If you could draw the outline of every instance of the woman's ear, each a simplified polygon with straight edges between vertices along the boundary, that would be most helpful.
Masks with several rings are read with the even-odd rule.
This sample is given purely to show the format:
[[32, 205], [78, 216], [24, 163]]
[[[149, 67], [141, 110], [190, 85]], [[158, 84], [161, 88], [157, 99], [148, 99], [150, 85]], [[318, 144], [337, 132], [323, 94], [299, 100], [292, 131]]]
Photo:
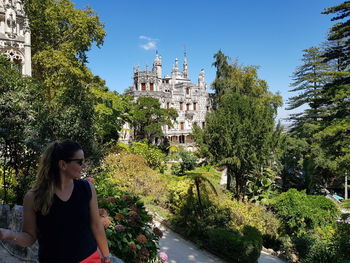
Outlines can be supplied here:
[[59, 160], [58, 165], [59, 169], [64, 170], [66, 169], [66, 165], [67, 165], [65, 161], [63, 160]]

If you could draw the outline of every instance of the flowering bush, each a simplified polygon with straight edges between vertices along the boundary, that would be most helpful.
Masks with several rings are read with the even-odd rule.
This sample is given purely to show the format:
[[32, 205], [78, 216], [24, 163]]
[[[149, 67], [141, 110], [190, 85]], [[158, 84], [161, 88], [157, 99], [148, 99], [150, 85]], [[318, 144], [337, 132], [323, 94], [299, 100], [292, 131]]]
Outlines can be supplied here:
[[111, 183], [104, 177], [100, 176], [96, 176], [96, 190], [98, 197], [101, 219], [106, 229], [106, 233], [111, 253], [129, 263], [137, 263], [148, 262], [157, 258], [157, 245], [162, 234], [161, 230], [152, 226], [152, 218], [147, 212], [143, 204], [138, 197], [115, 189]]
[[168, 262], [168, 255], [164, 252], [160, 252], [158, 256], [154, 259], [151, 261], [149, 262], [152, 263], [163, 263]]

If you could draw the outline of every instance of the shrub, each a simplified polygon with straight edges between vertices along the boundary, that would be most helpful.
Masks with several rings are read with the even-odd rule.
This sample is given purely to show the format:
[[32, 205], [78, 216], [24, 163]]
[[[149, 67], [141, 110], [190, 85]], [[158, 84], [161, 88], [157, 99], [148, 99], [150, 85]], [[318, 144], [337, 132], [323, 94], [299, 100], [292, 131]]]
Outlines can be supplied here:
[[340, 212], [337, 206], [330, 200], [322, 196], [312, 196], [308, 195], [304, 192], [300, 192], [295, 189], [290, 189], [289, 191], [281, 194], [273, 199], [270, 203], [278, 218], [281, 220], [282, 226], [281, 230], [291, 236], [299, 236], [317, 228], [323, 228], [335, 224], [335, 219], [339, 216]]
[[269, 212], [264, 208], [253, 204], [240, 202], [232, 198], [231, 193], [219, 192], [217, 196], [206, 189], [205, 184], [201, 186], [203, 209], [199, 209], [195, 194], [188, 191], [190, 186], [191, 181], [187, 179], [177, 182], [171, 184], [169, 188], [170, 195], [169, 200], [172, 211], [175, 212], [174, 223], [179, 227], [186, 230], [184, 234], [199, 239], [206, 238], [203, 236], [205, 229], [226, 227], [228, 229], [234, 229], [239, 231], [243, 231], [244, 227], [249, 226], [258, 229], [265, 237], [266, 243], [263, 244], [267, 247], [276, 246], [281, 246], [279, 239], [278, 230], [280, 225], [278, 220]]
[[146, 161], [147, 164], [150, 168], [158, 170], [163, 173], [166, 166], [164, 161], [165, 159], [165, 155], [161, 150], [154, 146], [146, 143], [140, 142], [133, 142], [130, 148], [130, 152], [134, 154], [142, 156]]
[[256, 228], [245, 226], [242, 232], [236, 230], [225, 228], [215, 228], [209, 229], [206, 233], [208, 237], [208, 245], [210, 248], [227, 257], [235, 262], [248, 263], [253, 263], [258, 261], [262, 247], [262, 237], [260, 232]]
[[185, 171], [189, 171], [193, 170], [196, 166], [196, 161], [197, 159], [192, 153], [183, 151], [184, 152], [180, 152], [179, 157], [180, 155], [180, 162], [178, 163], [174, 163], [171, 168], [172, 174], [179, 176], [181, 176], [185, 175]]
[[332, 241], [335, 245], [337, 249], [337, 253], [338, 257], [344, 260], [350, 261], [350, 225], [346, 223], [337, 223], [337, 228]]
[[143, 157], [123, 151], [117, 154], [113, 153], [105, 157], [102, 163], [100, 174], [104, 176], [118, 189], [122, 191], [127, 191], [139, 196], [146, 197], [148, 200], [157, 204], [165, 205], [167, 194], [167, 189], [164, 176], [148, 167], [146, 161]]
[[103, 177], [96, 177], [96, 189], [98, 197], [100, 210], [106, 231], [110, 249], [112, 253], [127, 262], [133, 263], [146, 262], [157, 258], [157, 246], [162, 233], [158, 228], [152, 228], [152, 217], [147, 212], [139, 197], [115, 189], [113, 184], [109, 183], [107, 179]]
[[252, 203], [246, 202], [245, 203], [238, 201], [232, 197], [231, 193], [224, 192], [217, 196], [212, 197], [214, 205], [222, 209], [228, 209], [230, 212], [231, 218], [229, 223], [229, 227], [236, 229], [241, 229], [246, 225], [257, 228], [263, 235], [268, 235], [272, 238], [278, 238], [278, 230], [280, 226], [280, 222], [271, 212], [267, 211], [265, 207], [257, 205]]
[[[232, 198], [231, 194], [227, 192], [219, 192], [218, 196], [213, 193], [205, 184], [201, 185], [202, 206], [200, 209], [196, 196], [196, 192], [193, 192], [194, 188], [190, 188], [191, 182], [190, 178], [176, 182], [169, 185], [169, 205], [175, 213], [173, 221], [182, 233], [188, 236], [199, 243], [206, 243], [209, 238], [207, 232], [214, 236], [213, 229], [225, 229], [225, 231], [218, 230], [219, 239], [223, 236], [229, 235], [230, 229], [234, 232], [245, 233], [249, 236], [250, 232], [246, 229], [257, 229], [260, 237], [256, 246], [252, 246], [252, 242], [248, 240], [249, 246], [242, 248], [245, 252], [239, 257], [232, 254], [232, 258], [236, 257], [236, 260], [244, 258], [244, 254], [248, 258], [246, 262], [251, 262], [252, 253], [249, 249], [256, 252], [256, 247], [260, 249], [263, 241], [261, 233], [264, 234], [266, 242], [265, 247], [275, 246], [282, 247], [281, 241], [279, 240], [278, 229], [280, 225], [278, 220], [269, 212], [265, 208], [249, 203], [240, 202]], [[229, 253], [232, 249], [227, 248]], [[237, 249], [238, 253], [242, 249]], [[235, 243], [232, 239], [230, 242]], [[218, 245], [219, 249], [222, 245]]]
[[180, 209], [184, 205], [188, 191], [189, 186], [190, 184], [189, 180], [183, 180], [179, 181], [173, 181], [168, 184], [168, 192], [169, 190], [168, 199], [168, 206], [171, 211], [175, 214], [178, 214]]

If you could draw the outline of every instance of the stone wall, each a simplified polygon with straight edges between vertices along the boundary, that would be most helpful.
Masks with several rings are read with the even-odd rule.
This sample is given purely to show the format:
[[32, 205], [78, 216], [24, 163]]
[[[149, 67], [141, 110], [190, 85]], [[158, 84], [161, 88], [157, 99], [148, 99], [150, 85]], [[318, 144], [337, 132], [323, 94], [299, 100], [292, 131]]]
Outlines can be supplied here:
[[[36, 242], [32, 247], [28, 248], [24, 248], [15, 244], [10, 241], [4, 241], [0, 240], [0, 263], [4, 262], [9, 263], [38, 263], [37, 255], [38, 253], [38, 243]], [[4, 205], [0, 204], [0, 228], [7, 228], [16, 231], [21, 231], [22, 227], [23, 217], [23, 207], [16, 205], [11, 209], [8, 205]], [[114, 256], [111, 262], [116, 263], [125, 263]]]
[[[0, 228], [7, 228], [16, 231], [21, 231], [23, 219], [23, 207], [16, 205], [12, 209], [7, 205], [0, 205]], [[6, 252], [22, 262], [38, 262], [37, 258], [38, 250], [38, 246], [37, 241], [33, 246], [29, 248], [24, 248], [15, 244], [10, 241], [0, 241], [1, 246], [0, 249], [6, 250]]]

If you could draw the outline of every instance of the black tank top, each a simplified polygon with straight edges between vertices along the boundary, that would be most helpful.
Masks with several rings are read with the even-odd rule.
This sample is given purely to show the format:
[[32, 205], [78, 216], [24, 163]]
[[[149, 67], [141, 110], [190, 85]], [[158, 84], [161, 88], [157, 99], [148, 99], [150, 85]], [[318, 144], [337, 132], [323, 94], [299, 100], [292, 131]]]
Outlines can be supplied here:
[[38, 241], [39, 243], [39, 263], [77, 263], [83, 260], [92, 254], [97, 250], [97, 244], [90, 227], [90, 210], [89, 203], [92, 195], [90, 186], [88, 182], [84, 180], [74, 180], [74, 187], [71, 196], [67, 201], [63, 201], [55, 195], [53, 202], [48, 215], [44, 216], [40, 213], [37, 213]]

